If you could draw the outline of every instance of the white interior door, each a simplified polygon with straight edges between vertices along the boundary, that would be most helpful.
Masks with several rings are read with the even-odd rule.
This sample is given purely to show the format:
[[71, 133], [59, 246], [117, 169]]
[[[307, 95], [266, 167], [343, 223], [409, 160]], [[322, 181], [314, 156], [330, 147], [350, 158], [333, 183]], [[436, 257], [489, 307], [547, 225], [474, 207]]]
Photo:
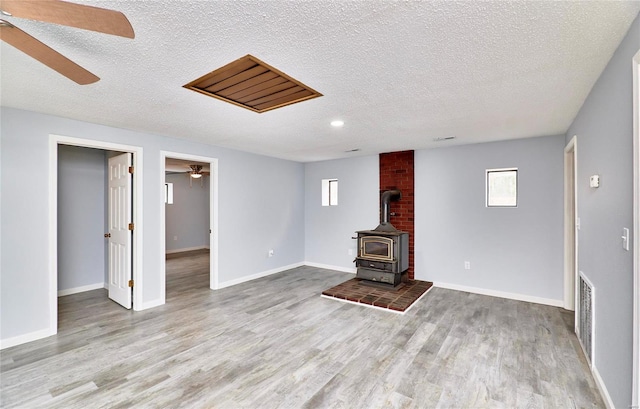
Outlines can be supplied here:
[[129, 285], [132, 275], [132, 232], [129, 225], [132, 221], [132, 177], [128, 170], [131, 165], [131, 154], [126, 153], [108, 159], [109, 180], [108, 185], [109, 190], [108, 199], [109, 252], [109, 281], [108, 292], [111, 299], [128, 309], [132, 308], [132, 289]]

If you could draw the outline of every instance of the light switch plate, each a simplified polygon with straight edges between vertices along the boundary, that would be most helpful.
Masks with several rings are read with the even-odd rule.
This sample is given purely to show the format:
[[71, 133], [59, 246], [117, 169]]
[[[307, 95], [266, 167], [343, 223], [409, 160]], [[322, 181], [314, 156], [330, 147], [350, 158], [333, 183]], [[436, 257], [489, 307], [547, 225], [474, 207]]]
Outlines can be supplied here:
[[622, 246], [624, 250], [629, 251], [629, 229], [627, 228], [623, 228], [622, 241]]

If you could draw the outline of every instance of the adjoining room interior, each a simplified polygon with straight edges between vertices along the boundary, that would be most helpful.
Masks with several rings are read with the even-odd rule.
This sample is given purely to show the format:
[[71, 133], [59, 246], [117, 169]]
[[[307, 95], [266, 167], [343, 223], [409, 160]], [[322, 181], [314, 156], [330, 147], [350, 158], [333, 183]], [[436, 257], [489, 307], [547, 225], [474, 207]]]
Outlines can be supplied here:
[[321, 1], [217, 2], [156, 0], [99, 0], [33, 2], [1, 1], [0, 174], [0, 407], [184, 406], [197, 407], [565, 407], [620, 408], [640, 406], [640, 39], [640, 1], [468, 2]]
[[[132, 153], [87, 146], [57, 143], [55, 150], [57, 170], [56, 215], [58, 227], [55, 276], [58, 297], [89, 291], [97, 291], [128, 309], [132, 308], [132, 290], [128, 284], [132, 277], [135, 255], [133, 249], [133, 231], [125, 227], [119, 232], [120, 219], [133, 220], [133, 198]], [[128, 181], [127, 186], [116, 187], [119, 178]], [[125, 166], [117, 165], [124, 160]]]
[[108, 280], [108, 243], [104, 235], [107, 231], [107, 150], [66, 145], [58, 145], [58, 223], [60, 227], [58, 231], [58, 296], [62, 296], [100, 288], [105, 290]]
[[[187, 288], [209, 288], [210, 284], [210, 177], [211, 171], [208, 163], [176, 159], [167, 157], [165, 163], [165, 225], [166, 281], [167, 303], [180, 283], [191, 283]], [[185, 284], [179, 286], [184, 291]]]

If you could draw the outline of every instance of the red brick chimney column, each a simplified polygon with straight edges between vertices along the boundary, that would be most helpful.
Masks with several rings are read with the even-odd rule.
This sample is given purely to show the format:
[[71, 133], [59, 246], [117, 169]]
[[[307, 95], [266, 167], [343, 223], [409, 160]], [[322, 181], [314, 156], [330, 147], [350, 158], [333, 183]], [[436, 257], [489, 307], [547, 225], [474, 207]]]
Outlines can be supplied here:
[[409, 233], [409, 258], [408, 279], [414, 279], [414, 150], [386, 153], [379, 154], [379, 179], [380, 194], [385, 191], [396, 189], [400, 190], [402, 196], [400, 200], [395, 202], [390, 203], [391, 214], [390, 222], [398, 229]]

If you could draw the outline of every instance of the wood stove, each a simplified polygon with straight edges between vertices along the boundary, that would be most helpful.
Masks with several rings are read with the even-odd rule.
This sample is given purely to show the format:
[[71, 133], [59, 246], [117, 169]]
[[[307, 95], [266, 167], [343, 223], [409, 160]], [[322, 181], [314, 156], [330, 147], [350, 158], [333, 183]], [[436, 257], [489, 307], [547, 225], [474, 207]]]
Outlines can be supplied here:
[[401, 283], [402, 275], [409, 267], [409, 233], [397, 230], [389, 221], [391, 200], [399, 200], [401, 196], [400, 190], [390, 190], [383, 193], [381, 197], [381, 224], [373, 230], [357, 231], [358, 251], [355, 261], [357, 269], [356, 277], [388, 287], [396, 287]]

